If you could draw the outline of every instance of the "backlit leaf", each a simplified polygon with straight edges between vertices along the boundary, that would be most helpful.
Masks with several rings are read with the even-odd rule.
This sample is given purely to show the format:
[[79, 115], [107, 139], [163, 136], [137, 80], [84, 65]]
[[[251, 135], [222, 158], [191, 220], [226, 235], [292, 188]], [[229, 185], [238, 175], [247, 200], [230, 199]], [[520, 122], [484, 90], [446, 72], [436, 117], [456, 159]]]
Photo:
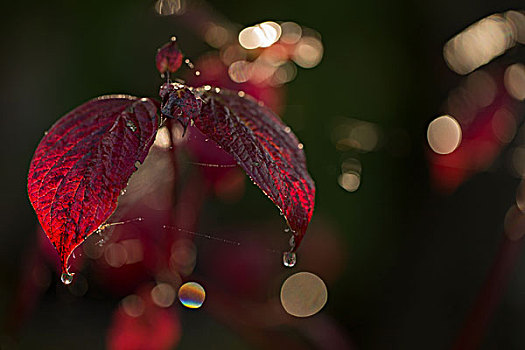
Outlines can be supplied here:
[[[307, 170], [303, 147], [289, 127], [285, 125], [277, 115], [248, 96], [223, 89], [216, 89], [208, 87], [198, 88], [192, 91], [193, 97], [188, 94], [188, 88], [180, 84], [164, 84], [161, 90], [163, 103], [162, 112], [194, 104], [190, 99], [202, 100], [202, 107], [199, 113], [178, 113], [178, 120], [185, 126], [190, 119], [200, 131], [234, 157], [235, 161], [242, 167], [252, 180], [278, 207], [282, 212], [294, 234], [295, 245], [291, 246], [293, 250], [297, 249], [304, 235], [313, 213], [315, 192], [315, 185]], [[170, 117], [177, 117], [170, 112]]]
[[63, 272], [67, 272], [67, 260], [72, 251], [89, 235], [105, 222], [117, 206], [117, 199], [121, 192], [127, 185], [128, 180], [136, 169], [136, 163], [144, 160], [154, 140], [158, 127], [156, 104], [151, 99], [122, 95], [100, 97], [85, 103], [64, 116], [54, 124], [38, 145], [31, 163], [28, 178], [28, 191], [30, 200], [36, 212], [43, 229], [59, 253]]

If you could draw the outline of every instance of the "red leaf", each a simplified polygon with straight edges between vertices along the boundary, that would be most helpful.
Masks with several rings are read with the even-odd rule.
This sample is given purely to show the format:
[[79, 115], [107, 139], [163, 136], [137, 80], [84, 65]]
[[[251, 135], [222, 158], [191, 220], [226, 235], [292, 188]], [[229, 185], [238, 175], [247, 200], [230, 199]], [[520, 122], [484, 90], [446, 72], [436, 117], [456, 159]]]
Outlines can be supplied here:
[[35, 152], [28, 175], [28, 191], [30, 200], [36, 212], [43, 229], [59, 253], [63, 272], [67, 273], [67, 260], [72, 251], [89, 235], [105, 222], [117, 206], [117, 199], [132, 174], [136, 169], [135, 162], [143, 162], [153, 142], [158, 126], [155, 103], [149, 99], [123, 95], [102, 96], [85, 103], [64, 116], [51, 128], [41, 141]]
[[[202, 99], [203, 103], [200, 115], [192, 119], [196, 127], [208, 137], [233, 156], [236, 161], [245, 171], [257, 186], [279, 207], [293, 232], [295, 243], [292, 247], [293, 251], [297, 249], [305, 233], [313, 212], [315, 191], [315, 185], [308, 173], [302, 145], [290, 129], [269, 109], [260, 105], [250, 97], [242, 97], [238, 94], [224, 89], [220, 90], [205, 88], [199, 88], [195, 90], [196, 99]], [[188, 104], [184, 101], [179, 101], [176, 95], [180, 88], [178, 84], [171, 84], [174, 90], [170, 94], [173, 98], [169, 99], [170, 103], [178, 106]], [[165, 84], [161, 91], [169, 91]], [[162, 111], [170, 107], [163, 104]], [[186, 114], [183, 119], [183, 123], [187, 122]], [[168, 100], [163, 97], [163, 102]]]
[[159, 49], [156, 55], [156, 66], [158, 70], [161, 74], [167, 71], [173, 73], [177, 71], [180, 67], [182, 63], [182, 58], [183, 56], [181, 52], [178, 47], [174, 39], [163, 46]]

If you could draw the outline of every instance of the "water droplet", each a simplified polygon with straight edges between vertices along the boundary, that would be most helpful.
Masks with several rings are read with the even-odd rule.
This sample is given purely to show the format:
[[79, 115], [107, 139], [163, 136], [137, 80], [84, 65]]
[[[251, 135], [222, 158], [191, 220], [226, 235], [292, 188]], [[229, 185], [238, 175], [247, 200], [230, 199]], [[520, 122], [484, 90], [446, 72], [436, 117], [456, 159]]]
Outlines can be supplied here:
[[63, 272], [61, 276], [61, 280], [63, 284], [68, 285], [72, 283], [74, 274], [73, 273]]
[[303, 149], [304, 147], [305, 146], [301, 143], [299, 143], [297, 147], [299, 148], [297, 149]]
[[195, 75], [198, 76], [200, 76], [201, 72], [197, 70], [196, 72], [195, 70]]
[[124, 189], [120, 191], [120, 195], [123, 196], [126, 192], [128, 190]]
[[[184, 63], [185, 61], [185, 63], [190, 69], [194, 69], [194, 65], [193, 64], [190, 60], [191, 59], [186, 58], [188, 59], [185, 59]], [[200, 75], [200, 72], [199, 73]]]
[[290, 133], [291, 132], [291, 128], [287, 126], [287, 127], [284, 128], [284, 130], [286, 133]]
[[205, 91], [210, 91], [211, 90], [211, 86], [209, 85], [205, 85], [204, 88]]
[[164, 79], [166, 77], [164, 73], [161, 73], [160, 77], [162, 78], [160, 79]]
[[286, 267], [294, 267], [297, 261], [296, 253], [287, 251], [283, 253], [283, 265]]
[[293, 234], [290, 238], [289, 243], [290, 247], [294, 248], [295, 246], [295, 237]]
[[172, 41], [176, 41], [176, 36], [173, 36], [169, 39]]
[[48, 133], [48, 131], [44, 131], [44, 135], [47, 135]]
[[220, 93], [221, 89], [217, 87], [216, 86], [215, 91], [216, 93]]
[[243, 91], [238, 91], [238, 96], [240, 97], [244, 97], [245, 96], [245, 92]]
[[285, 227], [284, 232], [288, 233], [290, 230], [290, 228], [286, 228]]
[[134, 165], [136, 169], [137, 168], [138, 169], [141, 164], [139, 161], [136, 161]]
[[132, 131], [135, 132], [137, 129], [136, 125], [131, 120], [127, 120], [126, 122], [126, 126]]

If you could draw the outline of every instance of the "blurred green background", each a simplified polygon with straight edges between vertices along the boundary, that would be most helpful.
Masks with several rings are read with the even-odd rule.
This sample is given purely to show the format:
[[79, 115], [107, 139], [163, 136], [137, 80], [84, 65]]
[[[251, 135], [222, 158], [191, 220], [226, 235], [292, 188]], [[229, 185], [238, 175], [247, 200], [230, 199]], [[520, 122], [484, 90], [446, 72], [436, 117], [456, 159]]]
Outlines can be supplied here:
[[[431, 189], [425, 156], [427, 123], [440, 113], [440, 104], [461, 79], [447, 68], [441, 52], [445, 42], [468, 25], [489, 14], [524, 7], [521, 1], [324, 1], [293, 1], [225, 2], [211, 1], [207, 4], [234, 23], [246, 26], [267, 20], [292, 21], [313, 28], [323, 35], [324, 55], [321, 64], [312, 70], [299, 69], [296, 79], [286, 85], [286, 103], [283, 117], [304, 143], [310, 172], [317, 185], [316, 207], [312, 224], [326, 224], [332, 227], [345, 252], [344, 270], [329, 287], [329, 302], [323, 312], [331, 316], [350, 345], [358, 349], [449, 349], [490, 267], [499, 245], [505, 212], [513, 202], [518, 181], [498, 162], [489, 171], [476, 175], [448, 197]], [[45, 130], [67, 111], [93, 97], [110, 93], [128, 93], [139, 96], [156, 96], [160, 82], [153, 60], [156, 49], [174, 34], [188, 57], [196, 57], [212, 49], [191, 29], [175, 16], [162, 17], [155, 14], [152, 1], [97, 1], [84, 2], [30, 1], [4, 3], [2, 14], [1, 65], [1, 157], [0, 314], [6, 323], [28, 249], [34, 244], [37, 221], [26, 194], [26, 178], [31, 156]], [[44, 294], [16, 333], [3, 332], [0, 348], [103, 348], [112, 309], [119, 300], [98, 298], [63, 298], [63, 288], [55, 278], [49, 291]], [[482, 349], [521, 349], [525, 347], [525, 257], [520, 257], [508, 288], [484, 336]], [[362, 165], [361, 187], [354, 193], [345, 192], [337, 183], [342, 161], [353, 155], [336, 150], [331, 135], [340, 118], [351, 118], [376, 123], [385, 137], [382, 146], [371, 152], [357, 155]], [[224, 349], [259, 347], [205, 313], [184, 315], [181, 348], [207, 347]], [[274, 218], [276, 210], [254, 189], [250, 189], [240, 205], [218, 209], [229, 221]], [[394, 152], [388, 137], [401, 129], [405, 136], [402, 153]], [[523, 61], [522, 50], [515, 55]]]

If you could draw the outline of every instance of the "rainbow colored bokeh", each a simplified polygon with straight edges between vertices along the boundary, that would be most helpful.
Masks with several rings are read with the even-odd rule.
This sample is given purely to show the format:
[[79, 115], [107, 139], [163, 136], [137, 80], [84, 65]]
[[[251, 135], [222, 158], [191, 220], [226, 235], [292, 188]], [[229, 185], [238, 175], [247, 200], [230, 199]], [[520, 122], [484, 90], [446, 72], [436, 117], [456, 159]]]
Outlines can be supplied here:
[[192, 308], [199, 308], [203, 305], [206, 295], [204, 288], [198, 283], [194, 282], [187, 282], [181, 286], [179, 290], [178, 295], [180, 301], [185, 307]]

